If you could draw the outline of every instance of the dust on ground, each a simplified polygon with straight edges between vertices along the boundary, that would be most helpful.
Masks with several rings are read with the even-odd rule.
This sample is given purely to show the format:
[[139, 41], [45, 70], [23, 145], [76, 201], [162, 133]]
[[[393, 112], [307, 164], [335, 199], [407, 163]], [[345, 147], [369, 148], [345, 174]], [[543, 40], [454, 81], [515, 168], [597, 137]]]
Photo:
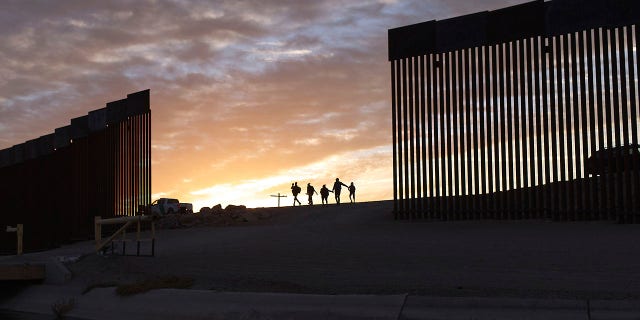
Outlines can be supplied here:
[[255, 209], [238, 209], [232, 214], [205, 214], [175, 217], [176, 221], [161, 225], [156, 242], [156, 256], [152, 258], [92, 254], [67, 265], [74, 275], [73, 283], [79, 286], [110, 282], [125, 283], [167, 275], [194, 278], [194, 288], [223, 291], [278, 292], [336, 294], [387, 294], [404, 293], [441, 296], [488, 296], [503, 297], [620, 299], [640, 297], [640, 246], [637, 241], [640, 225], [619, 225], [607, 222], [487, 221], [397, 221], [392, 218], [392, 202], [371, 203]]

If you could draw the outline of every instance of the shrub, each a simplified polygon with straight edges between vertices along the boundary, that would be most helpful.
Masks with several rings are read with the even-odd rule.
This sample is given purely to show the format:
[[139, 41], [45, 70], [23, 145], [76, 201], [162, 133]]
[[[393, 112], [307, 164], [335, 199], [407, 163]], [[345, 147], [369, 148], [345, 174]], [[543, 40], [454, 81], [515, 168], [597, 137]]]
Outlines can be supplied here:
[[56, 319], [63, 319], [66, 314], [72, 310], [75, 304], [75, 300], [72, 298], [68, 299], [63, 299], [59, 300], [52, 305], [51, 308], [53, 312], [56, 317]]

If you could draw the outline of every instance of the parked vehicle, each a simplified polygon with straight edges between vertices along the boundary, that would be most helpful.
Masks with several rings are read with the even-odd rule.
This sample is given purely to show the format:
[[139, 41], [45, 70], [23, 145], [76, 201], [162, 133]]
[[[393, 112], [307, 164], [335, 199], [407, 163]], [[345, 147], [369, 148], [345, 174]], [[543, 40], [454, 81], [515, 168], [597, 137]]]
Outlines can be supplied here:
[[598, 150], [587, 159], [584, 164], [586, 174], [599, 175], [611, 173], [616, 173], [636, 171], [640, 171], [640, 145], [635, 144], [628, 145], [599, 150]]
[[180, 213], [186, 214], [187, 213], [193, 213], [193, 207], [191, 203], [180, 203], [178, 199], [170, 198], [159, 198], [150, 204], [151, 214], [157, 214], [162, 215]]

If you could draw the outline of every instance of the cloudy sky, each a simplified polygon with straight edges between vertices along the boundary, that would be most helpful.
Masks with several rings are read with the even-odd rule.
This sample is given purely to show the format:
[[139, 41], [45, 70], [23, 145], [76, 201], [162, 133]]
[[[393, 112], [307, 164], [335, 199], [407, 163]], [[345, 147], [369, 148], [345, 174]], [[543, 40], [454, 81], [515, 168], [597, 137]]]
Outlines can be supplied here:
[[[389, 65], [387, 58], [387, 29], [434, 19], [440, 19], [527, 2], [520, 0], [357, 0], [155, 1], [20, 1], [5, 0], [0, 2], [0, 150], [49, 133], [77, 117], [136, 91], [151, 89], [153, 198], [168, 196], [194, 203], [195, 209], [216, 204], [243, 204], [251, 207], [276, 205], [277, 200], [268, 196], [280, 192], [288, 195], [291, 182], [331, 185], [336, 176], [346, 182], [355, 181], [359, 201], [392, 199], [391, 139]], [[289, 206], [290, 196], [283, 201]]]

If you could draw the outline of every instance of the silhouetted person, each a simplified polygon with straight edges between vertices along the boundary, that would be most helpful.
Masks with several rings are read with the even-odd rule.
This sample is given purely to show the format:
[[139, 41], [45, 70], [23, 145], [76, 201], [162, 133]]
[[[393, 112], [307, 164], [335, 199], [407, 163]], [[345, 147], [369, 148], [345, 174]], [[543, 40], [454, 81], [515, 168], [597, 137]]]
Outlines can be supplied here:
[[297, 199], [297, 195], [301, 192], [301, 188], [297, 185], [297, 182], [296, 182], [292, 184], [291, 188], [294, 199], [293, 204], [294, 207], [297, 201], [298, 205], [301, 205], [300, 201]]
[[349, 198], [351, 203], [355, 203], [355, 196], [356, 188], [353, 182], [350, 182], [352, 183], [348, 186], [349, 194]]
[[332, 192], [325, 186], [327, 185], [323, 185], [320, 191], [320, 193], [323, 206], [324, 204], [328, 204], [328, 198], [329, 192]]
[[313, 200], [312, 198], [314, 193], [317, 194], [317, 192], [314, 187], [309, 184], [311, 183], [308, 183], [307, 187], [308, 203], [309, 205], [313, 205]]
[[334, 183], [332, 191], [333, 191], [335, 196], [336, 204], [340, 205], [340, 197], [341, 187], [343, 186], [348, 187], [348, 186], [340, 181], [339, 180], [337, 177]]

